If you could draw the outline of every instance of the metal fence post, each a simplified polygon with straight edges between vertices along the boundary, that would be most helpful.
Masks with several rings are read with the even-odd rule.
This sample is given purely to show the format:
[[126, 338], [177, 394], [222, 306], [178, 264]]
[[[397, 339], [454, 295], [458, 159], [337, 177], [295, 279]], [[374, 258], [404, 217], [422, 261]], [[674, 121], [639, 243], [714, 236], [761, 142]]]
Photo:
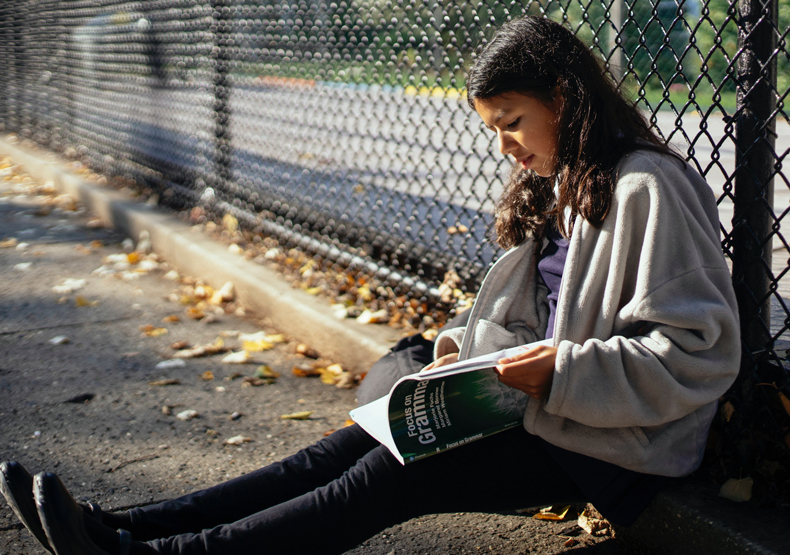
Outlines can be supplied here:
[[211, 56], [213, 60], [214, 68], [212, 80], [215, 149], [214, 156], [214, 176], [216, 184], [224, 191], [231, 177], [231, 161], [230, 108], [229, 101], [231, 85], [228, 77], [229, 63], [228, 48], [227, 44], [231, 17], [230, 0], [213, 0], [212, 29], [214, 37], [214, 46]]
[[775, 173], [775, 153], [776, 59], [774, 53], [776, 46], [777, 0], [739, 0], [739, 45], [737, 107], [735, 122], [735, 160], [733, 238], [733, 276], [740, 313], [742, 337], [745, 346], [752, 354], [771, 347], [769, 274], [771, 267], [771, 246], [773, 191], [773, 177]]

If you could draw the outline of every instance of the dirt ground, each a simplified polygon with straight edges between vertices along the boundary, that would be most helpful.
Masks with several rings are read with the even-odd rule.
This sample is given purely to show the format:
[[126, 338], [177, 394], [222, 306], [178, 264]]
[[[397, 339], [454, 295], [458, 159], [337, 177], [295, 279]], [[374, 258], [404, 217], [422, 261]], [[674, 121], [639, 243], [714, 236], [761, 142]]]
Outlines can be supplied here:
[[[129, 268], [105, 264], [109, 255], [124, 255], [123, 237], [99, 226], [79, 206], [26, 179], [16, 168], [0, 168], [0, 250], [0, 460], [18, 460], [32, 472], [56, 471], [76, 497], [115, 510], [148, 504], [220, 482], [288, 455], [344, 425], [355, 403], [355, 390], [340, 389], [314, 378], [296, 377], [291, 368], [314, 361], [294, 352], [297, 342], [292, 339], [257, 354], [246, 364], [222, 364], [224, 354], [184, 360], [184, 365], [165, 368], [156, 366], [173, 359], [172, 343], [183, 340], [194, 346], [215, 343], [218, 338], [235, 351], [242, 349], [238, 333], [277, 333], [276, 328], [231, 303], [218, 307], [197, 304], [183, 292], [196, 283], [173, 278], [166, 261], [143, 256]], [[489, 553], [557, 553], [569, 550], [599, 554], [628, 553], [615, 539], [588, 536], [575, 525], [575, 516], [562, 522], [545, 522], [522, 516], [475, 514], [429, 515], [386, 530], [348, 553], [353, 554]], [[0, 501], [0, 555], [45, 553], [21, 526], [5, 503]], [[251, 376], [263, 363], [281, 375], [270, 384], [251, 386], [235, 375]], [[86, 281], [72, 293], [52, 290], [68, 279]], [[282, 420], [281, 415], [312, 410], [308, 420]], [[176, 416], [189, 409], [198, 414], [185, 422]], [[179, 380], [179, 385], [149, 385], [161, 379]], [[188, 316], [189, 309], [206, 312], [201, 321]], [[226, 441], [240, 435], [250, 441], [230, 446]], [[143, 273], [141, 263], [147, 259], [149, 270]], [[93, 272], [105, 265], [105, 276]]]

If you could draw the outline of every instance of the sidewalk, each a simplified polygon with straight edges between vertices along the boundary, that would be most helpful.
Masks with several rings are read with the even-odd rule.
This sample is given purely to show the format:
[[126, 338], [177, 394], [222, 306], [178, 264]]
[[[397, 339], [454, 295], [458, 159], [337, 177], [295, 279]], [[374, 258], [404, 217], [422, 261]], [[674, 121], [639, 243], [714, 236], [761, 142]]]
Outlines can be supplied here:
[[[34, 472], [56, 471], [76, 496], [112, 510], [143, 505], [226, 480], [288, 455], [346, 424], [348, 411], [356, 405], [355, 392], [291, 374], [293, 367], [314, 362], [294, 353], [299, 336], [257, 355], [253, 364], [221, 364], [222, 355], [184, 360], [184, 366], [157, 367], [172, 360], [174, 342], [187, 341], [194, 346], [211, 344], [221, 337], [227, 347], [240, 350], [238, 333], [284, 333], [281, 323], [238, 300], [205, 310], [215, 321], [192, 320], [181, 302], [189, 282], [180, 266], [181, 282], [165, 278], [174, 268], [168, 259], [145, 256], [133, 267], [106, 278], [94, 273], [109, 257], [123, 255], [124, 234], [112, 229], [92, 227], [95, 218], [56, 194], [31, 194], [47, 180], [27, 183], [5, 179], [12, 171], [0, 174], [0, 242], [14, 237], [18, 243], [0, 250], [0, 460], [17, 460]], [[628, 552], [614, 539], [588, 537], [570, 521], [551, 523], [526, 517], [484, 514], [429, 515], [389, 529], [350, 551], [348, 555], [451, 553], [550, 554], [564, 551], [572, 533], [574, 546], [591, 545], [602, 555], [623, 555]], [[0, 501], [0, 555], [45, 554], [18, 522], [4, 501]], [[244, 387], [243, 376], [251, 376], [263, 362], [282, 375], [271, 384]], [[86, 282], [70, 293], [52, 289], [68, 279]], [[312, 410], [309, 420], [281, 420], [281, 415]], [[136, 216], [115, 208], [115, 218], [137, 222]], [[179, 385], [159, 386], [149, 384], [163, 379], [180, 380]], [[161, 222], [168, 219], [144, 207], [137, 208]], [[237, 446], [224, 443], [238, 436], [252, 440]], [[183, 421], [177, 415], [194, 409], [199, 416]], [[344, 351], [362, 351], [358, 343], [344, 343]], [[194, 244], [185, 246], [195, 257], [204, 255]], [[274, 284], [285, 296], [293, 293], [289, 286]], [[31, 175], [36, 174], [36, 163], [27, 157]], [[327, 355], [323, 364], [344, 361]], [[9, 152], [9, 145], [0, 145], [0, 157]], [[293, 314], [316, 308], [292, 307]], [[52, 344], [58, 336], [68, 342]], [[91, 201], [83, 189], [79, 196]]]
[[[321, 354], [351, 370], [363, 371], [389, 348], [395, 333], [390, 329], [336, 320], [325, 302], [284, 285], [274, 272], [230, 253], [168, 216], [73, 175], [47, 153], [30, 151], [0, 140], [0, 154], [9, 155], [38, 181], [72, 194], [117, 231], [86, 229], [87, 215], [78, 223], [57, 221], [63, 216], [34, 216], [35, 208], [18, 205], [17, 198], [0, 204], [0, 210], [21, 212], [20, 218], [3, 218], [0, 240], [13, 235], [33, 245], [25, 250], [0, 250], [2, 279], [12, 287], [0, 295], [0, 310], [4, 313], [0, 342], [0, 378], [0, 417], [7, 419], [0, 431], [0, 458], [17, 458], [37, 471], [54, 466], [83, 495], [111, 507], [131, 506], [156, 500], [245, 472], [318, 439], [327, 430], [343, 425], [348, 410], [354, 406], [354, 393], [290, 375], [290, 368], [301, 361], [293, 353], [293, 341], [265, 354], [265, 361], [283, 374], [274, 386], [241, 388], [237, 381], [225, 382], [233, 370], [211, 358], [192, 359], [187, 366], [166, 371], [154, 369], [173, 341], [188, 337], [193, 344], [211, 343], [222, 330], [281, 332], [318, 350]], [[580, 536], [576, 548], [592, 542], [597, 553], [652, 553], [789, 553], [785, 538], [788, 514], [719, 499], [713, 486], [692, 482], [661, 495], [633, 529], [617, 531], [623, 542]], [[425, 517], [394, 528], [358, 548], [351, 553], [525, 553], [557, 553], [573, 547], [562, 534], [569, 523], [551, 524], [517, 516], [458, 514]], [[107, 253], [120, 253], [118, 243], [123, 236], [137, 237], [147, 229], [155, 251], [182, 274], [196, 277], [217, 288], [230, 279], [237, 285], [237, 303], [256, 317], [221, 314], [219, 323], [208, 325], [186, 320], [170, 326], [166, 336], [141, 338], [140, 325], [162, 326], [161, 319], [184, 308], [166, 300], [179, 285], [162, 279], [163, 269], [134, 281], [90, 277]], [[0, 554], [34, 553], [25, 533], [16, 527], [6, 506], [0, 507]], [[74, 295], [62, 306], [50, 288], [68, 277], [89, 279], [84, 295], [94, 306], [74, 307]], [[180, 405], [172, 413], [198, 406], [205, 416], [183, 423], [161, 413], [162, 406]], [[314, 409], [317, 415], [304, 422], [280, 421], [279, 414]], [[176, 377], [183, 383], [175, 387], [148, 387], [148, 381]], [[236, 448], [221, 445], [235, 434], [255, 440]], [[62, 403], [86, 392], [97, 396], [87, 404]], [[68, 345], [49, 345], [50, 335], [72, 335]], [[43, 230], [53, 217], [56, 236]], [[199, 380], [206, 370], [214, 372], [214, 381]], [[226, 419], [233, 411], [246, 414], [238, 420]], [[93, 240], [102, 240], [106, 247], [89, 247]], [[30, 262], [27, 270], [14, 268]]]

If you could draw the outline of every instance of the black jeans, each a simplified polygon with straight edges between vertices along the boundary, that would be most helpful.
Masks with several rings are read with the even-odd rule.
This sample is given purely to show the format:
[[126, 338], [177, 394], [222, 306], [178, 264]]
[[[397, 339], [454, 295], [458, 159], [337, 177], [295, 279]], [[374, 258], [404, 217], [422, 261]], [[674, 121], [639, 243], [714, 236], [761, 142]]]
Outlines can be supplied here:
[[343, 429], [286, 459], [216, 486], [159, 504], [131, 510], [126, 516], [131, 520], [130, 530], [135, 540], [147, 542], [157, 554], [321, 554], [342, 553], [388, 527], [425, 514], [453, 512], [502, 512], [520, 508], [584, 500], [584, 495], [547, 451], [542, 441], [518, 427], [426, 459], [403, 466], [382, 446], [356, 425]]

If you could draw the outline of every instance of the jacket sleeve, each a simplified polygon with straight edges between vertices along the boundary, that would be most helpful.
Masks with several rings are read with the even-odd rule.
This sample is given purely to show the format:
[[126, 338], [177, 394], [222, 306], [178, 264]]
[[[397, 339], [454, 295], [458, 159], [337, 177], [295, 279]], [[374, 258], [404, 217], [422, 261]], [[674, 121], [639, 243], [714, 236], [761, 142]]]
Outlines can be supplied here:
[[558, 350], [551, 390], [543, 408], [546, 412], [594, 427], [658, 426], [682, 418], [720, 397], [734, 381], [740, 364], [740, 336], [736, 302], [729, 272], [722, 254], [718, 234], [715, 202], [711, 191], [696, 173], [652, 156], [641, 156], [624, 171], [615, 191], [616, 199], [602, 229], [580, 228], [582, 247], [579, 252], [592, 253], [578, 268], [570, 300], [567, 333], [558, 337]]

